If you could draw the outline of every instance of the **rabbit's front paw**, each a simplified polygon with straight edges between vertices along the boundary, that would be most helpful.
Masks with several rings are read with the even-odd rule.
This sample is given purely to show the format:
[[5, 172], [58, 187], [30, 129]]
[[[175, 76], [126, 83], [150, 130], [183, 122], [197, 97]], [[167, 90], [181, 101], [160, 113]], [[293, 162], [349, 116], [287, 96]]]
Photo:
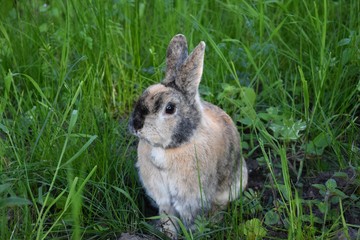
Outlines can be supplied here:
[[165, 217], [161, 219], [161, 226], [160, 230], [167, 236], [172, 239], [177, 239], [177, 233], [176, 220], [169, 217]]
[[160, 230], [171, 239], [177, 239], [177, 232], [176, 211], [172, 206], [165, 204], [167, 205], [163, 205], [159, 206], [159, 212], [161, 216], [160, 223]]

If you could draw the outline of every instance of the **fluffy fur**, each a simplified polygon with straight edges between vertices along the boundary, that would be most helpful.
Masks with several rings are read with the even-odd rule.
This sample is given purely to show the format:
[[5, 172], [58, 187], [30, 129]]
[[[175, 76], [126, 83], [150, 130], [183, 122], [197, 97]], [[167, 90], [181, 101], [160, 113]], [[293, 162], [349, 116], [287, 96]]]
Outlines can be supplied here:
[[[130, 120], [129, 127], [132, 133], [139, 138], [137, 165], [140, 177], [148, 195], [155, 201], [159, 208], [159, 213], [168, 216], [178, 216], [186, 226], [191, 227], [194, 222], [194, 218], [201, 212], [224, 207], [230, 201], [236, 199], [247, 184], [248, 176], [246, 164], [241, 155], [239, 134], [231, 118], [222, 110], [216, 106], [201, 100], [198, 91], [198, 87], [202, 76], [205, 47], [205, 43], [201, 42], [188, 57], [187, 43], [184, 35], [176, 35], [171, 41], [167, 50], [167, 66], [165, 79], [161, 83], [153, 85], [146, 89], [136, 104]], [[166, 230], [175, 232], [175, 224], [166, 224]], [[169, 218], [164, 216], [163, 220], [164, 224]]]

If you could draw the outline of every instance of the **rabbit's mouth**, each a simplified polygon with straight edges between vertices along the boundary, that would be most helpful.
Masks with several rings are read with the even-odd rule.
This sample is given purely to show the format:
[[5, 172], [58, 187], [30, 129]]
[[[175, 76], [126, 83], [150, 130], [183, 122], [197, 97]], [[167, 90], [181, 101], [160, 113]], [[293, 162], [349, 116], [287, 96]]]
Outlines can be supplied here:
[[139, 138], [141, 138], [141, 134], [140, 134], [139, 130], [136, 130], [131, 122], [130, 123], [128, 126], [129, 132], [133, 135]]
[[159, 138], [158, 140], [159, 136], [157, 133], [153, 138], [148, 136], [147, 134], [143, 134], [141, 130], [135, 130], [133, 131], [133, 135], [134, 135], [140, 139], [140, 141], [145, 141], [145, 142], [153, 147], [160, 148], [166, 148], [166, 141], [161, 141]]

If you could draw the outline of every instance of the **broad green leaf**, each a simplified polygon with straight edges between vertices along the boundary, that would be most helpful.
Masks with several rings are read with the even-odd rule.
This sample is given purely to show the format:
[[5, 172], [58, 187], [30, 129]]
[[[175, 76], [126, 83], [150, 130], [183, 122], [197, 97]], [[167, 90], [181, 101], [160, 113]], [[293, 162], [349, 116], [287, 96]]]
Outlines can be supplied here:
[[49, 28], [49, 27], [47, 23], [44, 23], [39, 26], [39, 31], [42, 33], [47, 32]]
[[348, 45], [351, 41], [351, 39], [349, 38], [344, 38], [340, 40], [337, 45], [340, 46]]
[[11, 184], [9, 183], [4, 183], [6, 184], [1, 184], [0, 187], [0, 193], [2, 193], [8, 189], [10, 188]]
[[254, 219], [248, 220], [244, 223], [241, 223], [239, 227], [243, 234], [247, 236], [247, 239], [261, 239], [266, 236], [267, 232], [265, 228], [262, 225], [261, 221], [257, 218], [252, 218]]
[[8, 128], [4, 125], [0, 123], [0, 128], [4, 133], [9, 134], [9, 132]]
[[265, 224], [268, 225], [273, 225], [277, 224], [280, 220], [280, 218], [279, 214], [272, 210], [268, 211], [265, 215]]
[[242, 87], [241, 90], [242, 90], [241, 94], [241, 98], [242, 98], [244, 102], [245, 100], [246, 105], [254, 106], [256, 98], [256, 94], [254, 90], [252, 88], [246, 87]]
[[281, 123], [274, 123], [270, 124], [270, 129], [274, 132], [274, 136], [280, 138], [284, 140], [297, 140], [300, 136], [300, 131], [303, 131], [306, 127], [306, 123], [300, 120], [296, 122], [295, 122], [291, 119], [286, 119]]
[[316, 188], [325, 192], [326, 190], [326, 186], [322, 184], [312, 184], [312, 186]]
[[354, 55], [353, 49], [349, 48], [347, 48], [342, 52], [341, 59], [341, 64], [344, 66], [345, 65], [350, 61], [351, 61]]
[[247, 126], [252, 126], [253, 124], [252, 118], [251, 120], [249, 117], [245, 117], [238, 120], [238, 121], [243, 124]]
[[331, 143], [331, 137], [326, 133], [324, 132], [322, 132], [314, 138], [315, 139], [309, 142], [309, 143], [305, 145], [305, 150], [308, 154], [321, 155], [326, 147], [328, 147]]
[[343, 178], [347, 179], [348, 177], [348, 175], [344, 172], [336, 172], [332, 175], [335, 177]]
[[332, 192], [333, 194], [341, 198], [342, 199], [349, 197], [345, 194], [345, 193], [338, 189], [334, 189]]
[[327, 212], [328, 208], [328, 204], [324, 202], [319, 202], [316, 204], [321, 213], [325, 214], [323, 213]]
[[16, 197], [10, 197], [2, 199], [0, 199], [0, 209], [3, 208], [7, 207], [20, 206], [25, 205], [29, 205], [33, 204], [29, 200], [24, 198], [18, 197], [14, 196]]
[[328, 179], [325, 184], [327, 188], [328, 189], [332, 191], [332, 190], [336, 189], [337, 185], [336, 181], [335, 180], [331, 178], [332, 179]]

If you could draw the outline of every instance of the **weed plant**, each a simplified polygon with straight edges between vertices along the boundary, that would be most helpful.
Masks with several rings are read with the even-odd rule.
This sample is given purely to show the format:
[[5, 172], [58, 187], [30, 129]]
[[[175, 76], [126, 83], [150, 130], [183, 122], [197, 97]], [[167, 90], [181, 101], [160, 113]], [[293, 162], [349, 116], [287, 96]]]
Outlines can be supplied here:
[[359, 239], [360, 199], [359, 181], [360, 167], [360, 16], [360, 2], [356, 0], [339, 1], [333, 0], [308, 1], [302, 0], [274, 1], [259, 0], [163, 1], [122, 0], [110, 1], [76, 0], [54, 1], [18, 1], [2, 0], [0, 11], [0, 239], [115, 239], [125, 232], [162, 236], [151, 226], [149, 204], [141, 187], [134, 164], [136, 160], [136, 140], [127, 132], [127, 121], [135, 100], [148, 85], [158, 82], [164, 77], [166, 49], [171, 37], [178, 33], [184, 34], [188, 39], [190, 50], [203, 39], [207, 44], [201, 94], [203, 98], [224, 108], [237, 123], [242, 139], [243, 152], [252, 170], [249, 187], [240, 199], [231, 204], [222, 214], [222, 222], [199, 218], [196, 222], [198, 231], [183, 231], [179, 236], [188, 239]]

